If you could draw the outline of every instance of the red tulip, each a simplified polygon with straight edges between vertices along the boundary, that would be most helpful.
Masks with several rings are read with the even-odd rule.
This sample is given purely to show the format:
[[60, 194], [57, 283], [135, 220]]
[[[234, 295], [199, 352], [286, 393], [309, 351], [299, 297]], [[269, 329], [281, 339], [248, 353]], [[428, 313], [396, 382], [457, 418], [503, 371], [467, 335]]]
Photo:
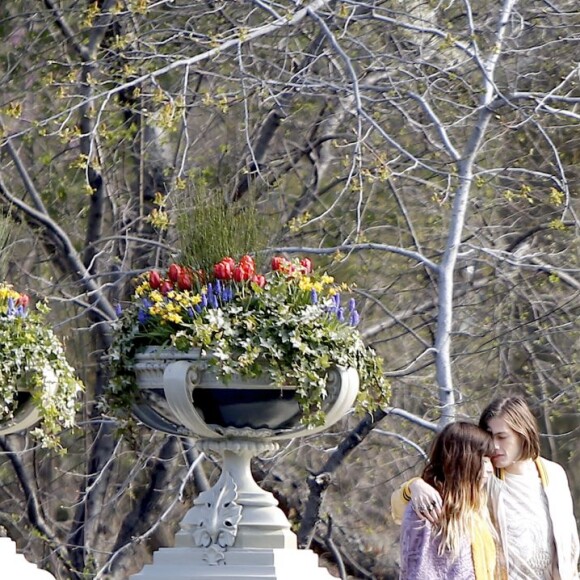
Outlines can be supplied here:
[[246, 280], [250, 280], [256, 273], [255, 264], [253, 259], [249, 256], [244, 256], [240, 262], [239, 266], [244, 270]]
[[273, 258], [271, 262], [271, 266], [272, 270], [277, 271], [284, 271], [286, 270], [288, 265], [288, 261], [283, 257], [279, 256], [277, 256]]
[[241, 266], [236, 266], [233, 271], [233, 277], [234, 281], [239, 282], [249, 280], [252, 276], [254, 274], [247, 269]]
[[174, 263], [169, 266], [167, 274], [171, 282], [177, 282], [178, 279], [181, 273], [182, 269], [179, 265], [178, 265]]
[[248, 254], [245, 254], [240, 260], [240, 264], [245, 263], [250, 264], [253, 266], [255, 266], [255, 262], [252, 256]]
[[256, 284], [261, 288], [264, 288], [266, 284], [266, 278], [262, 275], [254, 275], [251, 279], [252, 282]]
[[166, 280], [161, 284], [160, 288], [160, 292], [164, 295], [165, 295], [172, 290], [173, 290], [173, 286], [171, 282]]
[[153, 270], [149, 272], [149, 284], [152, 289], [157, 289], [160, 287], [161, 283], [161, 278], [159, 274], [156, 270]]
[[307, 258], [304, 258], [300, 260], [300, 264], [304, 270], [305, 274], [310, 274], [313, 270], [313, 264], [311, 259]]
[[20, 294], [16, 301], [16, 306], [21, 306], [25, 308], [28, 306], [30, 299], [28, 295], [26, 294]]
[[231, 262], [227, 261], [227, 262], [223, 260], [214, 266], [214, 274], [218, 279], [225, 280], [231, 280], [233, 276], [233, 272], [234, 266], [232, 266]]
[[186, 271], [182, 271], [177, 281], [177, 285], [180, 290], [186, 291], [191, 290], [192, 286], [192, 279], [190, 274]]

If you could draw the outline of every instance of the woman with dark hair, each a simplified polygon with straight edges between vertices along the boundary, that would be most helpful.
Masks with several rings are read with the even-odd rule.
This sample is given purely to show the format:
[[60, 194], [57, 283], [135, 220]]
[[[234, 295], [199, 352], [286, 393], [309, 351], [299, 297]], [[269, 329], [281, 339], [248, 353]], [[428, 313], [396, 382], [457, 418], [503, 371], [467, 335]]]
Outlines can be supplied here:
[[[574, 516], [572, 499], [566, 474], [560, 465], [540, 457], [539, 435], [536, 422], [525, 400], [519, 396], [493, 400], [480, 415], [480, 426], [493, 436], [494, 450], [491, 459], [497, 474], [488, 483], [489, 507], [507, 562], [509, 580], [578, 580], [579, 533]], [[416, 477], [392, 495], [392, 511], [395, 521], [400, 520], [403, 507], [410, 499], [418, 516], [434, 524], [445, 510], [445, 500], [437, 489], [426, 480]]]
[[487, 495], [484, 486], [487, 478], [493, 476], [490, 458], [494, 451], [493, 441], [489, 434], [475, 425], [463, 422], [448, 424], [438, 435], [433, 442], [428, 461], [421, 478], [436, 489], [444, 501], [439, 520], [434, 524], [420, 518], [409, 505], [402, 520], [401, 536], [401, 579], [406, 580], [491, 580], [502, 577], [496, 547], [496, 536], [486, 508]]

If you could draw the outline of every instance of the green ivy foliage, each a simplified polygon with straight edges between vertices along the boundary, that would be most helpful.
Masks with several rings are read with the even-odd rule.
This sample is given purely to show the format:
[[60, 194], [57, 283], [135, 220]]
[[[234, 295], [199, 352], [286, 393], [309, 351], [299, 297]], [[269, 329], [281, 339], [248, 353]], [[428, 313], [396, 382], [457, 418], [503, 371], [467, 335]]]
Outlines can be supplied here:
[[18, 392], [29, 391], [39, 412], [41, 424], [32, 431], [33, 436], [45, 447], [63, 451], [60, 440], [59, 433], [63, 430], [74, 426], [78, 402], [77, 395], [83, 388], [74, 371], [67, 361], [61, 342], [46, 322], [45, 317], [49, 308], [41, 303], [29, 311], [25, 308], [8, 305], [8, 299], [15, 300], [11, 295], [14, 291], [3, 285], [0, 290], [0, 424], [13, 418], [18, 409]]

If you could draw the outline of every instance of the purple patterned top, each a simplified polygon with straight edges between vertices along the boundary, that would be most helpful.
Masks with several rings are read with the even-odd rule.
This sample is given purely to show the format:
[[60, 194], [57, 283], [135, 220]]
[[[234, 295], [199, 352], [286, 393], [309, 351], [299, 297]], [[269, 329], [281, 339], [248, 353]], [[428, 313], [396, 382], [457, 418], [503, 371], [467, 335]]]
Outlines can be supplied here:
[[470, 538], [464, 538], [461, 544], [458, 555], [455, 559], [448, 553], [438, 554], [439, 539], [433, 537], [433, 529], [430, 523], [420, 519], [415, 513], [410, 503], [406, 509], [401, 528], [400, 541], [400, 580], [475, 580], [475, 574], [472, 556]]

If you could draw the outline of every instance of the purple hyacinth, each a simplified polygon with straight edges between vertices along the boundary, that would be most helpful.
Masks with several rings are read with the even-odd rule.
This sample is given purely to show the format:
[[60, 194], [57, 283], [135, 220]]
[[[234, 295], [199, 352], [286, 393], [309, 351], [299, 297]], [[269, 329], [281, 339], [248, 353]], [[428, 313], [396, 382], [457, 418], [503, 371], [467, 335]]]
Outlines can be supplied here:
[[138, 312], [138, 314], [137, 318], [139, 323], [143, 324], [148, 320], [149, 316], [149, 315], [148, 311], [143, 309], [144, 308], [140, 308]]
[[317, 291], [313, 288], [311, 291], [310, 296], [311, 303], [315, 305], [318, 304], [318, 295]]
[[337, 313], [336, 311], [337, 318], [341, 323], [345, 321], [344, 312], [344, 308], [340, 307], [338, 308], [337, 309]]
[[354, 327], [358, 325], [360, 321], [360, 316], [356, 309], [353, 309], [350, 313], [349, 320], [349, 324]]
[[351, 298], [348, 303], [349, 311], [352, 312], [356, 310], [356, 302], [354, 298]]
[[24, 306], [20, 304], [20, 305], [16, 306], [13, 298], [8, 298], [7, 305], [8, 306], [7, 311], [7, 317], [23, 318], [27, 317], [26, 316], [26, 312]]
[[233, 300], [234, 292], [233, 288], [227, 286], [223, 288], [222, 295], [222, 301], [225, 303], [229, 302]]
[[340, 308], [341, 304], [341, 297], [339, 293], [333, 295], [333, 300], [337, 309]]
[[209, 295], [208, 300], [209, 306], [214, 309], [219, 307], [219, 304], [216, 295], [212, 293], [212, 294]]

